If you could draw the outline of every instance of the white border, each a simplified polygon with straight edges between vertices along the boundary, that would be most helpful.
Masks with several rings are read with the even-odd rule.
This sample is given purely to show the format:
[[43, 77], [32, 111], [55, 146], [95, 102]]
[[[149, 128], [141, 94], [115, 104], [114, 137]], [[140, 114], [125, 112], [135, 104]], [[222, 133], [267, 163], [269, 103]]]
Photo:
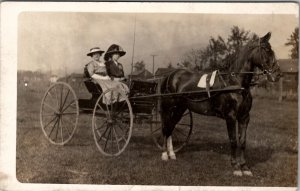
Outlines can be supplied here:
[[130, 3], [126, 2], [118, 3], [105, 3], [101, 2], [94, 3], [38, 2], [32, 2], [28, 3], [20, 2], [3, 2], [1, 6], [1, 64], [0, 69], [1, 73], [0, 78], [0, 125], [0, 189], [9, 190], [76, 190], [146, 190], [195, 190], [199, 191], [208, 190], [237, 191], [243, 190], [247, 191], [254, 190], [279, 191], [296, 190], [296, 188], [273, 187], [269, 188], [255, 187], [197, 187], [193, 186], [185, 187], [173, 186], [169, 187], [165, 186], [135, 186], [90, 185], [69, 184], [67, 185], [59, 184], [25, 184], [19, 183], [16, 179], [16, 107], [17, 91], [16, 93], [17, 75], [17, 37], [18, 15], [22, 12], [79, 12], [135, 12], [140, 13], [144, 12], [151, 13], [165, 12], [170, 13], [187, 13], [248, 14], [294, 14], [298, 17], [299, 8], [297, 3]]

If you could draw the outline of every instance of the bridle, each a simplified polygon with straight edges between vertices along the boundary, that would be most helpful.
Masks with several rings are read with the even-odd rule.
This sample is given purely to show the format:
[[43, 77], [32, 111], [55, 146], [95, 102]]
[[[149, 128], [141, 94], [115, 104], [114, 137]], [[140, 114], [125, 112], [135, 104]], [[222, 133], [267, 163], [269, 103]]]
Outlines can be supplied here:
[[249, 72], [233, 72], [235, 71], [227, 72], [218, 72], [219, 75], [230, 75], [231, 77], [235, 77], [239, 75], [248, 74], [252, 74], [257, 76], [264, 75], [270, 75], [280, 70], [279, 66], [275, 58], [273, 59], [274, 61], [272, 64], [273, 67], [271, 68], [268, 66], [262, 57], [263, 57], [262, 53], [262, 49], [264, 49], [264, 46], [262, 46], [261, 39], [259, 39], [257, 45], [248, 48], [254, 49], [258, 47], [260, 60], [264, 62], [260, 65], [262, 67], [256, 66], [262, 71], [256, 72], [257, 71]]
[[[270, 68], [266, 63], [267, 62], [263, 62], [261, 66], [262, 68], [259, 67], [263, 72], [264, 75], [270, 75], [276, 72], [280, 69], [275, 57], [274, 58]], [[259, 47], [260, 60], [265, 60], [263, 59], [262, 58], [262, 49], [264, 49], [264, 46], [262, 46], [261, 40], [260, 38], [257, 46]]]

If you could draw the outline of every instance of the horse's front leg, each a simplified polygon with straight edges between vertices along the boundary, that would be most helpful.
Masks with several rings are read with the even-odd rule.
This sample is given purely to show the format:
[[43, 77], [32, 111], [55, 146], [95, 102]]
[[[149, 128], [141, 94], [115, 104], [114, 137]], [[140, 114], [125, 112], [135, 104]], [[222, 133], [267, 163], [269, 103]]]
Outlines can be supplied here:
[[233, 174], [236, 176], [242, 176], [242, 172], [240, 166], [240, 165], [237, 159], [237, 146], [236, 129], [236, 117], [233, 115], [231, 115], [226, 118], [226, 122], [228, 133], [229, 138], [230, 142], [231, 150], [231, 165], [233, 166], [234, 170]]
[[240, 159], [241, 169], [243, 174], [249, 176], [253, 176], [253, 175], [249, 167], [247, 166], [245, 157], [246, 143], [246, 133], [248, 124], [250, 120], [250, 118], [249, 113], [242, 118], [238, 120], [239, 139], [241, 151], [240, 155]]
[[168, 135], [168, 139], [165, 135], [164, 138], [163, 143], [163, 147], [162, 160], [167, 161], [169, 158], [170, 156], [170, 159], [176, 160], [176, 156], [174, 151], [173, 148], [172, 140], [172, 136], [170, 135], [169, 137]]
[[168, 154], [170, 158], [171, 159], [176, 160], [176, 156], [174, 150], [173, 149], [172, 136], [170, 135], [167, 139], [167, 146]]

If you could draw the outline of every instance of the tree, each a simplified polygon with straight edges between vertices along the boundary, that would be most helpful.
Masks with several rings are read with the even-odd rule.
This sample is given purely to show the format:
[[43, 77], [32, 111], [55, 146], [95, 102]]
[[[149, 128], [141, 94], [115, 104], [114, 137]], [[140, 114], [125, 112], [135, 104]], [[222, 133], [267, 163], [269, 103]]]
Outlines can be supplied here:
[[210, 60], [209, 65], [211, 68], [215, 68], [218, 67], [218, 63], [227, 56], [226, 55], [228, 49], [226, 44], [224, 40], [221, 36], [217, 36], [219, 37], [216, 39], [212, 37], [210, 38], [209, 43], [209, 47], [211, 55], [210, 56]]
[[201, 56], [200, 50], [194, 49], [192, 47], [192, 49], [186, 52], [185, 53], [183, 57], [184, 57], [182, 62], [180, 63], [183, 64], [185, 67], [184, 62], [185, 64], [189, 63], [189, 65], [193, 65], [196, 66], [201, 64], [200, 61], [201, 61], [200, 54]]
[[181, 66], [183, 66], [185, 68], [191, 69], [192, 68], [192, 64], [191, 63], [187, 61], [183, 61], [181, 64]]
[[284, 44], [287, 46], [292, 46], [292, 49], [289, 51], [291, 52], [290, 57], [294, 59], [297, 58], [298, 58], [299, 52], [299, 28], [297, 28], [299, 27], [295, 28], [294, 32], [291, 33], [293, 34], [291, 34], [289, 39], [287, 39], [288, 41]]
[[229, 67], [232, 62], [234, 58], [235, 53], [239, 51], [240, 48], [252, 40], [257, 40], [259, 37], [254, 33], [250, 34], [250, 32], [236, 26], [231, 27], [231, 32], [227, 39], [220, 36], [216, 38], [210, 37], [208, 44], [205, 48], [199, 49], [192, 49], [184, 55], [185, 60], [195, 64], [199, 69], [206, 68], [217, 69], [215, 68], [221, 69], [225, 69]]
[[228, 49], [230, 54], [237, 52], [241, 46], [245, 45], [250, 39], [249, 35], [250, 31], [246, 31], [242, 28], [241, 30], [238, 26], [233, 26], [231, 29], [231, 33], [228, 38], [227, 41]]
[[211, 37], [209, 41], [209, 43], [206, 48], [204, 48], [199, 51], [200, 56], [199, 57], [200, 61], [199, 63], [201, 64], [197, 64], [197, 68], [201, 69], [211, 67], [209, 68], [214, 68], [218, 67], [218, 63], [225, 57], [228, 51], [227, 50], [228, 48], [224, 39], [220, 36], [217, 37], [219, 38], [215, 38]]
[[145, 64], [143, 60], [141, 61], [139, 61], [134, 64], [134, 67], [136, 71], [141, 71], [145, 70]]

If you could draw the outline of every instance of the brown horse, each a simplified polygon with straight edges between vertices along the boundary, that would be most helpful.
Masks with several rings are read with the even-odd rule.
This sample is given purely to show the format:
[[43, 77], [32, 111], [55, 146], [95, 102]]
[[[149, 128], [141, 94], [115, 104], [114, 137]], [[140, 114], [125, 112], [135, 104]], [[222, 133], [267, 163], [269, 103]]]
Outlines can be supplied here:
[[[211, 116], [218, 116], [226, 121], [231, 148], [231, 163], [234, 169], [234, 175], [240, 176], [245, 175], [253, 176], [246, 163], [245, 155], [246, 143], [246, 131], [250, 118], [249, 114], [252, 104], [252, 97], [250, 91], [251, 81], [256, 67], [260, 69], [263, 74], [267, 75], [269, 81], [275, 82], [279, 80], [281, 73], [275, 58], [275, 55], [269, 42], [272, 33], [267, 33], [264, 37], [251, 41], [246, 45], [241, 48], [239, 52], [235, 54], [235, 59], [232, 63], [228, 71], [217, 74], [214, 87], [220, 89], [233, 86], [243, 87], [242, 90], [230, 92], [226, 91], [222, 92], [212, 93], [208, 99], [203, 99], [203, 95], [196, 95], [167, 98], [163, 98], [161, 104], [162, 130], [164, 138], [162, 160], [176, 159], [172, 143], [172, 132], [175, 126], [180, 120], [184, 112], [188, 109], [196, 113]], [[203, 72], [196, 72], [180, 69], [172, 73], [163, 80], [161, 88], [161, 93], [176, 93], [201, 90], [197, 85]], [[236, 135], [236, 123], [238, 123], [237, 136]]]

